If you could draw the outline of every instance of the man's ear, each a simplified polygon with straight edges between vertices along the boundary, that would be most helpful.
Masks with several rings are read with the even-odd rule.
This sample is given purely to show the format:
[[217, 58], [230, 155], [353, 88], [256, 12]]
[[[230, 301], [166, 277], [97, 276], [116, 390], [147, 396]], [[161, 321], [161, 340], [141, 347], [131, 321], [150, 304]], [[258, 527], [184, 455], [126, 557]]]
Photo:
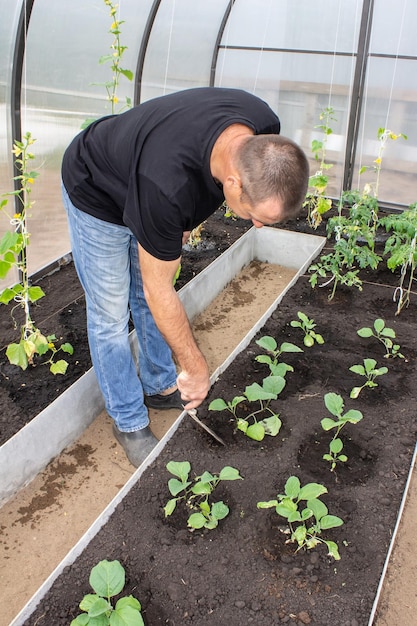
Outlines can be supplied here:
[[239, 198], [242, 190], [242, 186], [241, 181], [239, 176], [234, 174], [230, 174], [224, 181], [223, 185], [225, 192], [229, 195], [233, 195]]

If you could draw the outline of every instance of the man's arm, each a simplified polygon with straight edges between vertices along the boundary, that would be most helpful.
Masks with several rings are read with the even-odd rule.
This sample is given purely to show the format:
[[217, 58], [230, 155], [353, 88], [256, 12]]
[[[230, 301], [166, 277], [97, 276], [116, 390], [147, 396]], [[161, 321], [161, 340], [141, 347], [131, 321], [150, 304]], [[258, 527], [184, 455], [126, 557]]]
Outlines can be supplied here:
[[162, 261], [152, 256], [138, 243], [140, 265], [141, 269], [145, 297], [156, 324], [158, 328], [172, 350], [179, 364], [181, 371], [177, 379], [178, 388], [185, 403], [187, 409], [194, 408], [200, 405], [207, 395], [210, 385], [208, 366], [194, 339], [188, 319], [182, 304], [174, 288], [174, 277], [180, 262], [180, 258], [173, 261]]

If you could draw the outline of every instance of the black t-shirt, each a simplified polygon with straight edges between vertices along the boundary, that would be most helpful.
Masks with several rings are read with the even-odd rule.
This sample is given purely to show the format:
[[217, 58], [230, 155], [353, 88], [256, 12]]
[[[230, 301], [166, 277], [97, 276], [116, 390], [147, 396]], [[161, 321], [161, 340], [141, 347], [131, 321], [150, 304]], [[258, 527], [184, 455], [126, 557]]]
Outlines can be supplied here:
[[218, 208], [225, 198], [210, 173], [210, 158], [213, 145], [223, 130], [232, 124], [241, 123], [253, 129], [255, 134], [279, 134], [281, 125], [277, 116], [264, 101], [244, 91], [235, 89], [202, 87], [178, 92], [150, 100], [119, 115], [108, 116], [96, 121], [75, 137], [65, 153], [62, 168], [63, 182], [73, 204], [79, 209], [105, 221], [128, 226], [144, 249], [160, 260], [174, 260], [181, 255], [182, 231], [191, 230], [201, 223]]

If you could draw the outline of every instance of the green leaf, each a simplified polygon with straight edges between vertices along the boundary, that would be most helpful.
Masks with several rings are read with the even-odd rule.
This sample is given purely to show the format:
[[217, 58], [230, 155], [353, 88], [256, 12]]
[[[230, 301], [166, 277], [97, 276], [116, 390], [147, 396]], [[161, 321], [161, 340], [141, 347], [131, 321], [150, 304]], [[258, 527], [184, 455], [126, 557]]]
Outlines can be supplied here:
[[337, 455], [343, 448], [343, 443], [341, 439], [340, 438], [336, 438], [331, 441], [329, 445], [330, 450], [332, 453]]
[[9, 344], [6, 350], [6, 355], [10, 363], [17, 366], [21, 367], [22, 370], [26, 370], [28, 366], [28, 359], [24, 347], [21, 343], [17, 344], [13, 343]]
[[324, 397], [324, 402], [326, 407], [331, 414], [338, 417], [340, 416], [343, 410], [344, 404], [343, 400], [341, 396], [335, 393], [327, 393]]
[[252, 402], [253, 401], [273, 399], [276, 399], [276, 394], [267, 391], [256, 382], [251, 385], [247, 386], [244, 393], [248, 400]]
[[137, 611], [141, 611], [141, 603], [134, 596], [130, 595], [129, 596], [125, 596], [119, 599], [116, 604], [115, 609], [116, 611], [127, 606], [137, 610]]
[[213, 488], [211, 484], [207, 482], [203, 482], [199, 481], [200, 482], [195, 483], [192, 488], [191, 490], [193, 494], [198, 495], [205, 495], [210, 494]]
[[187, 481], [189, 473], [191, 469], [191, 465], [188, 461], [180, 462], [170, 461], [166, 466], [168, 471], [175, 476], [177, 476], [183, 483]]
[[175, 510], [177, 501], [176, 498], [173, 498], [168, 501], [164, 508], [165, 516], [166, 517], [170, 516], [174, 511]]
[[59, 360], [55, 362], [54, 362], [50, 365], [50, 369], [51, 373], [55, 375], [59, 374], [63, 375], [66, 373], [68, 366], [68, 362], [62, 359]]
[[359, 329], [357, 332], [358, 335], [363, 338], [368, 338], [372, 336], [373, 336], [373, 334], [372, 329], [368, 327], [366, 327]]
[[294, 476], [290, 476], [286, 482], [285, 487], [285, 493], [288, 497], [293, 498], [297, 498], [300, 491], [301, 485], [299, 480], [298, 477]]
[[41, 288], [37, 286], [33, 286], [28, 288], [28, 296], [29, 300], [33, 303], [42, 298], [45, 294]]
[[275, 507], [278, 505], [278, 501], [276, 500], [272, 500], [268, 501], [261, 501], [257, 503], [257, 508], [262, 509], [267, 509]]
[[116, 609], [111, 613], [109, 622], [111, 626], [144, 626], [144, 622], [139, 610], [129, 605], [123, 606], [118, 608], [120, 600], [116, 605]]
[[279, 432], [283, 422], [279, 419], [278, 415], [273, 415], [260, 421], [264, 429], [266, 435], [272, 436], [276, 436]]
[[365, 370], [363, 366], [361, 365], [354, 365], [350, 367], [349, 370], [360, 375], [365, 375]]
[[188, 519], [187, 523], [189, 527], [196, 528], [194, 529], [199, 529], [203, 528], [206, 524], [206, 517], [201, 513], [193, 513]]
[[318, 497], [324, 494], [328, 491], [326, 487], [320, 484], [316, 483], [309, 483], [302, 487], [301, 488], [297, 498], [300, 500], [310, 500]]
[[125, 571], [119, 561], [111, 561], [103, 560], [93, 567], [90, 574], [89, 582], [94, 591], [99, 595], [107, 598], [116, 595], [122, 591], [125, 583]]
[[332, 557], [336, 560], [340, 560], [340, 556], [338, 551], [338, 547], [336, 543], [331, 541], [324, 541], [328, 549], [328, 555]]
[[219, 398], [214, 400], [209, 404], [209, 410], [214, 411], [222, 411], [228, 408], [227, 404], [223, 399]]
[[268, 393], [273, 394], [275, 399], [281, 392], [284, 388], [286, 384], [285, 378], [281, 376], [269, 376], [263, 379], [262, 384], [262, 389]]
[[102, 616], [106, 614], [110, 610], [112, 610], [112, 606], [105, 598], [101, 597], [97, 597], [95, 601], [91, 605], [88, 611], [89, 616], [93, 618]]
[[362, 389], [362, 387], [355, 387], [351, 390], [350, 394], [350, 398], [354, 399], [358, 398], [359, 395]]
[[347, 422], [355, 424], [362, 420], [363, 419], [363, 415], [360, 411], [353, 409], [351, 409], [345, 413], [342, 419]]
[[0, 261], [0, 279], [4, 279], [7, 275], [9, 271], [14, 264], [1, 260]]
[[282, 352], [289, 353], [294, 353], [303, 352], [303, 350], [296, 345], [292, 343], [288, 342], [283, 342], [280, 347], [280, 351]]
[[328, 431], [337, 426], [337, 422], [336, 422], [330, 418], [323, 418], [321, 421], [321, 425], [323, 429], [323, 430]]
[[374, 328], [377, 333], [380, 333], [383, 329], [385, 327], [385, 323], [383, 319], [379, 318], [374, 321]]
[[265, 435], [265, 431], [263, 426], [260, 422], [249, 426], [248, 427], [245, 433], [248, 437], [252, 439], [257, 441], [261, 441], [263, 440]]
[[314, 340], [310, 335], [306, 335], [304, 338], [304, 345], [307, 347], [312, 347], [314, 344]]
[[72, 355], [74, 353], [74, 349], [72, 345], [71, 344], [67, 342], [68, 343], [63, 343], [60, 347], [60, 349], [64, 352]]
[[128, 70], [121, 69], [120, 72], [122, 74], [129, 80], [132, 81], [134, 76], [132, 71]]
[[273, 337], [269, 336], [265, 336], [256, 341], [257, 345], [266, 350], [273, 353], [277, 348], [277, 343], [275, 339]]
[[97, 594], [86, 594], [79, 605], [79, 607], [84, 611], [88, 613], [90, 609], [95, 603], [99, 597]]
[[226, 466], [220, 471], [219, 478], [221, 480], [226, 480], [230, 481], [234, 480], [243, 479], [240, 475], [238, 470], [230, 466]]
[[332, 515], [326, 515], [320, 519], [320, 525], [323, 530], [324, 530], [340, 526], [344, 523], [342, 519], [336, 516]]
[[320, 500], [316, 498], [311, 500], [307, 501], [307, 506], [312, 512], [316, 520], [319, 521], [325, 516], [327, 515], [328, 511], [327, 506]]
[[211, 513], [214, 518], [218, 520], [221, 520], [225, 518], [229, 513], [229, 507], [221, 501], [214, 503], [211, 508]]
[[185, 482], [182, 482], [177, 479], [169, 479], [168, 483], [168, 487], [170, 492], [173, 497], [177, 496], [180, 492], [184, 490], [191, 484], [189, 481]]

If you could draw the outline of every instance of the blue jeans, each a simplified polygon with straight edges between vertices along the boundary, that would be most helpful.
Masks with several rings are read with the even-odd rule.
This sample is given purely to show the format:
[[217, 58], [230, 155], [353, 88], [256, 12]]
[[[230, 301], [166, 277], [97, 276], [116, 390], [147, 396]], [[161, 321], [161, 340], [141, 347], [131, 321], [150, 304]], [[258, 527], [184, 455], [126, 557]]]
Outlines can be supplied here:
[[[146, 427], [149, 423], [148, 411], [144, 403], [144, 396], [157, 394], [176, 385], [176, 370], [169, 347], [158, 330], [145, 300], [139, 263], [137, 241], [129, 228], [100, 220], [75, 208], [63, 186], [63, 201], [68, 217], [70, 238], [75, 267], [86, 296], [88, 341], [93, 364], [99, 385], [104, 397], [106, 410], [121, 431], [132, 432]], [[130, 313], [136, 330], [139, 351], [139, 376], [129, 342], [128, 329]]]

